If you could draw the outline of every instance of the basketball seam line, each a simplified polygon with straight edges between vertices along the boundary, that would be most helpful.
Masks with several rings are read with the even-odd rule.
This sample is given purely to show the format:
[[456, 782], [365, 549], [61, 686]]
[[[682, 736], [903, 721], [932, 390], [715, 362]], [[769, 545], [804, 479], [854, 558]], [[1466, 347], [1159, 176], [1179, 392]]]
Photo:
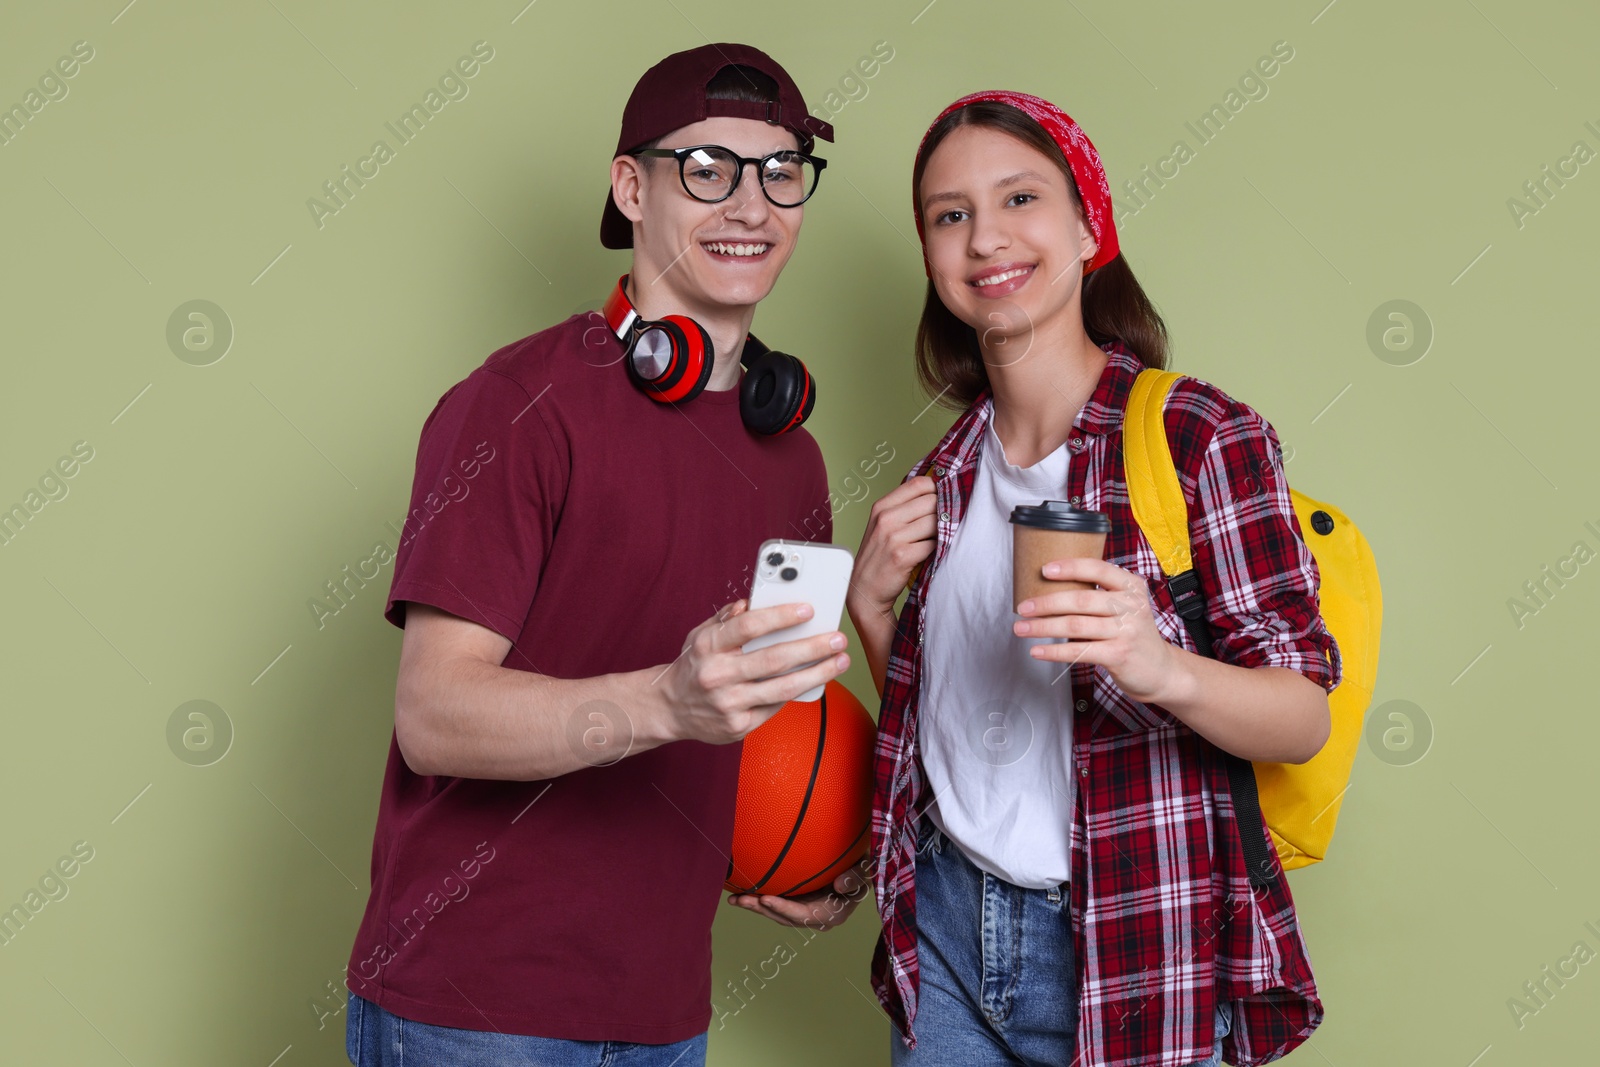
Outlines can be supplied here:
[[870, 822], [864, 826], [848, 846], [837, 856], [820, 870], [797, 883], [778, 895], [787, 896], [814, 879], [825, 873], [854, 849], [870, 826]]
[[789, 836], [768, 871], [750, 890], [758, 894], [781, 866], [798, 834], [808, 809], [822, 760], [826, 741], [827, 713], [827, 696], [825, 691], [819, 703], [819, 731], [815, 755], [804, 795], [790, 832]]

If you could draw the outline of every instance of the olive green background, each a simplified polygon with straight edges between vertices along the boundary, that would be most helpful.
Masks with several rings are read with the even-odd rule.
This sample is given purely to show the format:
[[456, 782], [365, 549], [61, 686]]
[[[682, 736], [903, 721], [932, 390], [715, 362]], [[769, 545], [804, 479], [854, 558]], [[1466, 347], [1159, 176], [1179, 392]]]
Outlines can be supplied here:
[[[822, 386], [811, 423], [840, 495], [836, 540], [855, 548], [869, 510], [851, 470], [887, 441], [896, 457], [864, 490], [875, 499], [952, 421], [916, 389], [908, 350], [924, 288], [907, 194], [914, 145], [941, 106], [974, 88], [1009, 87], [1048, 96], [1077, 118], [1102, 152], [1122, 212], [1121, 245], [1173, 332], [1175, 367], [1215, 382], [1267, 415], [1284, 441], [1295, 486], [1345, 508], [1372, 540], [1387, 600], [1376, 728], [1360, 752], [1330, 860], [1291, 877], [1328, 1016], [1296, 1064], [1573, 1064], [1593, 1061], [1600, 967], [1582, 966], [1518, 1021], [1507, 1002], [1585, 943], [1600, 950], [1600, 870], [1594, 855], [1594, 768], [1600, 744], [1592, 696], [1600, 490], [1595, 469], [1593, 287], [1600, 173], [1585, 165], [1520, 225], [1506, 202], [1600, 127], [1593, 49], [1600, 18], [1557, 4], [1300, 2], [1214, 5], [941, 1], [772, 5], [685, 0], [315, 4], [308, 1], [12, 4], [0, 42], [0, 105], [19, 100], [76, 40], [95, 55], [0, 153], [3, 222], [0, 507], [18, 503], [78, 440], [95, 455], [0, 553], [4, 733], [0, 748], [0, 909], [19, 902], [79, 840], [95, 855], [0, 953], [0, 1059], [21, 1064], [342, 1064], [341, 973], [362, 911], [401, 634], [379, 617], [392, 566], [319, 629], [306, 602], [393, 535], [406, 507], [418, 430], [438, 396], [498, 347], [596, 303], [628, 260], [597, 245], [598, 215], [621, 107], [636, 76], [663, 54], [712, 40], [749, 40], [779, 57], [839, 132], [797, 252], [757, 322], [765, 338], [805, 357]], [[870, 907], [816, 940], [724, 906], [716, 927], [712, 1064], [886, 1063], [890, 1030], [867, 980], [874, 925]], [[320, 229], [305, 204], [403, 113], [480, 39], [495, 58]], [[225, 356], [202, 367], [174, 355], [167, 320], [192, 299], [220, 306], [234, 334]], [[196, 767], [168, 742], [168, 720], [192, 699], [220, 706], [234, 734], [222, 760]], [[1187, 129], [1280, 40], [1295, 53], [1208, 145]], [[1195, 155], [1139, 208], [1120, 188], [1182, 138]], [[1390, 300], [1413, 302], [1411, 348], [1370, 347], [1368, 320]], [[781, 940], [797, 954], [741, 1011], [723, 984], [770, 957]], [[1570, 575], [1519, 623], [1507, 602], [1548, 565]], [[847, 75], [882, 40], [894, 54], [869, 80]], [[859, 662], [845, 680], [860, 695], [873, 687]]]

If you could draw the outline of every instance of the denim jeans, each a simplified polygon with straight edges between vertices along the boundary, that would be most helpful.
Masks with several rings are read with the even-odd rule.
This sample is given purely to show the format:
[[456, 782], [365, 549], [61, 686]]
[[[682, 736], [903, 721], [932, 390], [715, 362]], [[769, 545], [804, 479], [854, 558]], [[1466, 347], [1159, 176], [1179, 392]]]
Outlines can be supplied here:
[[404, 1019], [351, 992], [348, 999], [346, 1052], [354, 1067], [558, 1067], [705, 1067], [707, 1033], [673, 1044], [650, 1044], [619, 1041], [577, 1041], [436, 1026]]
[[[979, 869], [924, 815], [918, 831], [915, 878], [920, 986], [918, 1009], [912, 1025], [919, 1041], [915, 1051], [907, 1051], [899, 1034], [891, 1028], [891, 1063], [896, 1067], [1042, 1067], [1075, 1063], [1079, 1005], [1078, 977], [1067, 885], [1027, 890]], [[1193, 1067], [1218, 1067], [1229, 1016], [1226, 1005], [1218, 1007], [1213, 1055]]]

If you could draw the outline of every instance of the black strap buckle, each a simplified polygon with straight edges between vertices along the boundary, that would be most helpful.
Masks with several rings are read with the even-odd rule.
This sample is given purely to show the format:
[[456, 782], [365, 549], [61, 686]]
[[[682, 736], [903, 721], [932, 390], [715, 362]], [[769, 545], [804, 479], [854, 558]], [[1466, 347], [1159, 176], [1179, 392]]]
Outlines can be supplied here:
[[1203, 618], [1205, 601], [1197, 571], [1192, 568], [1167, 580], [1167, 586], [1173, 598], [1175, 610], [1186, 619]]

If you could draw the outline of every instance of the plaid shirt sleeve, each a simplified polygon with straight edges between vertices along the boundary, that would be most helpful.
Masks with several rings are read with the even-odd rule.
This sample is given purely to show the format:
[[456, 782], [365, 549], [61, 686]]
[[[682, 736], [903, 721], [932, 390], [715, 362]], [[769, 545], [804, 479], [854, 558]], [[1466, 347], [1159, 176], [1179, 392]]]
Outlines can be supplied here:
[[1191, 525], [1194, 564], [1200, 576], [1218, 660], [1243, 667], [1278, 666], [1295, 670], [1330, 691], [1341, 681], [1342, 667], [1337, 644], [1321, 619], [1318, 602], [1319, 572], [1293, 509], [1277, 436], [1270, 424], [1249, 406], [1227, 397], [1228, 405], [1206, 447], [1196, 477]]

